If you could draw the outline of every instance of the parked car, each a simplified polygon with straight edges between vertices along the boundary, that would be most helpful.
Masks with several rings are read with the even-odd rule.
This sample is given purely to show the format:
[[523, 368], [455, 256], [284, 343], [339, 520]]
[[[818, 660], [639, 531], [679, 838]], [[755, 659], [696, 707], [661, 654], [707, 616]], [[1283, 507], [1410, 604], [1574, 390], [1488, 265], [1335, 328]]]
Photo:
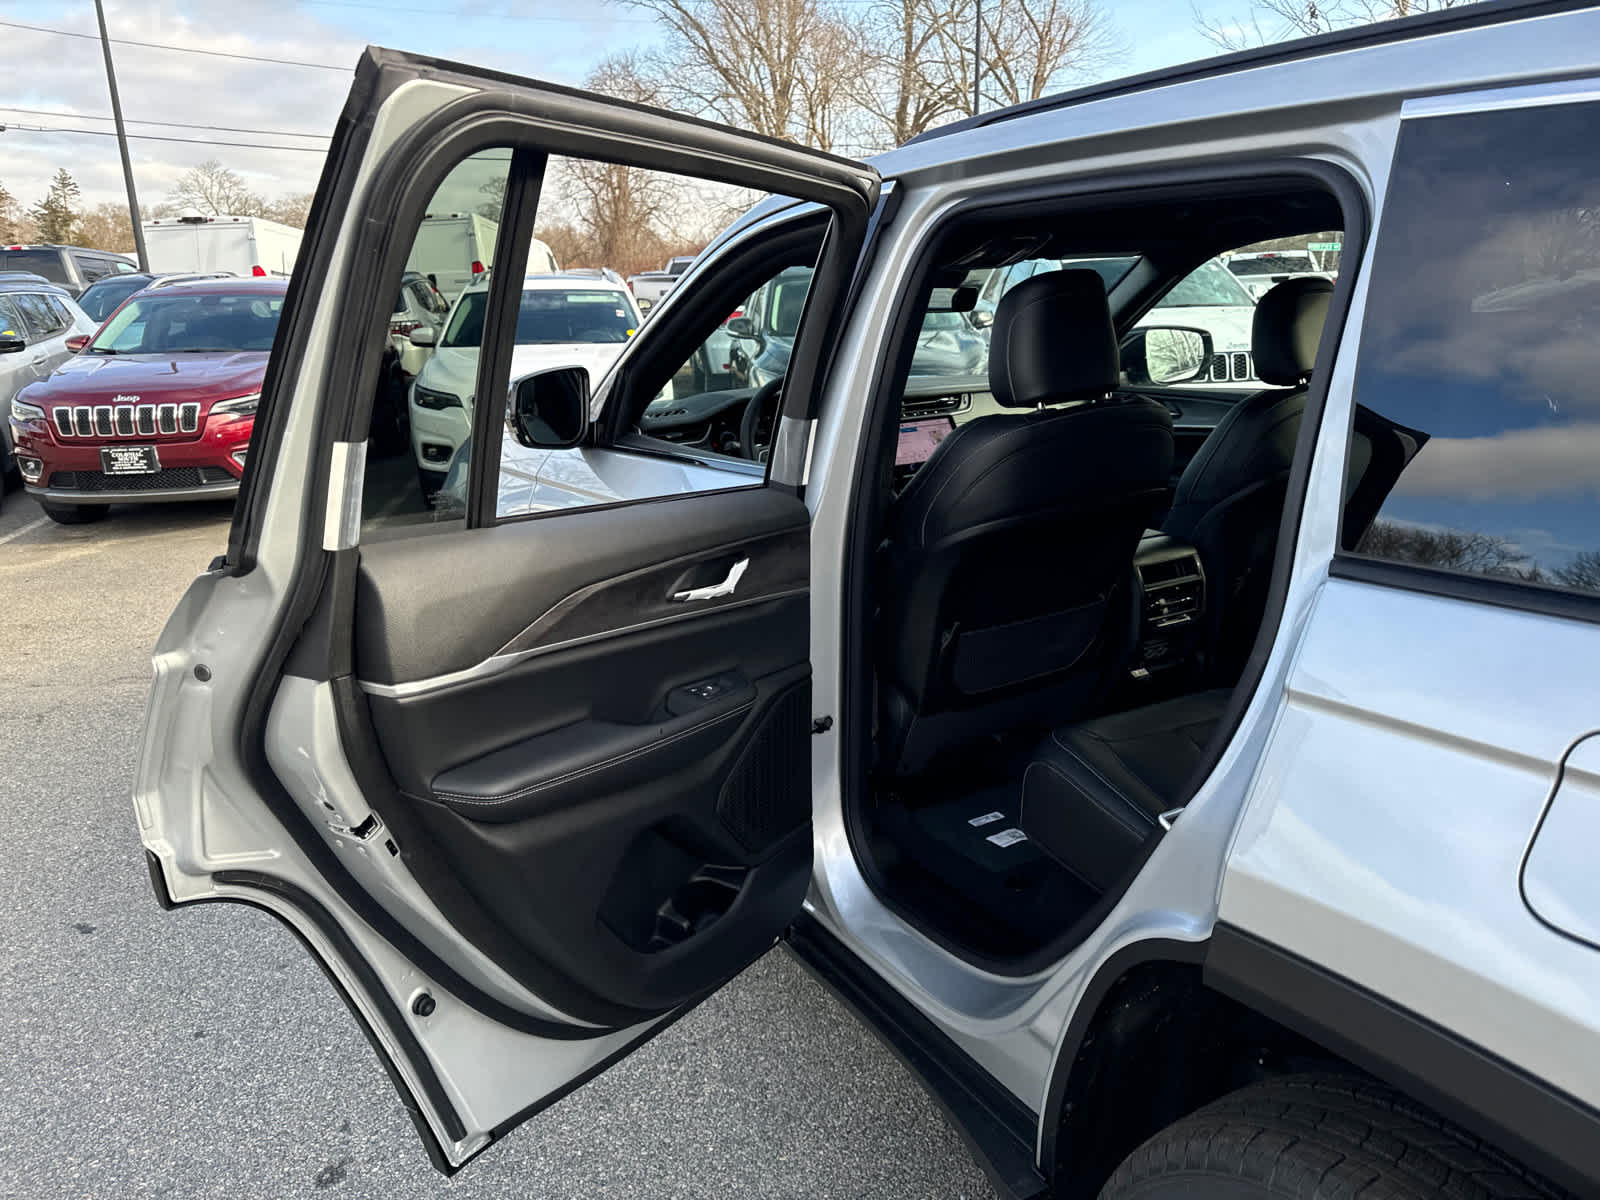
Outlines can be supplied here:
[[256, 408], [285, 293], [283, 281], [238, 279], [187, 283], [139, 293], [123, 303], [98, 330], [84, 318], [92, 335], [81, 353], [62, 362], [53, 372], [23, 388], [12, 402], [10, 428], [26, 488], [57, 523], [79, 524], [104, 518], [112, 503], [232, 498], [243, 474]]
[[[408, 270], [403, 275], [389, 323], [390, 340], [398, 354], [400, 367], [409, 378], [417, 375], [430, 357], [451, 307], [422, 274]], [[413, 339], [418, 331], [428, 331]]]
[[137, 272], [104, 277], [89, 286], [78, 299], [79, 305], [89, 317], [97, 323], [102, 321], [131, 295], [148, 288], [160, 288], [191, 281], [231, 277], [229, 272], [153, 274]]
[[[1209, 259], [1164, 294], [1137, 323], [1135, 327], [1184, 326], [1202, 329], [1212, 340], [1213, 353], [1205, 374], [1187, 385], [1192, 389], [1215, 385], [1229, 390], [1258, 383], [1251, 357], [1251, 336], [1256, 299], [1225, 267], [1220, 259]], [[1123, 281], [1136, 264], [1137, 258], [1121, 257], [1070, 260], [1030, 259], [988, 273], [969, 318], [974, 327], [987, 330], [1001, 295], [1036, 273], [1073, 266], [1094, 269], [1111, 289]]]
[[[13, 421], [19, 413], [16, 397], [25, 387], [46, 376], [71, 357], [97, 326], [63, 289], [40, 278], [22, 273], [0, 273], [0, 403]], [[15, 458], [10, 422], [0, 428], [0, 496], [27, 473]]]
[[34, 273], [62, 287], [73, 297], [77, 297], [93, 282], [111, 275], [133, 273], [139, 269], [137, 263], [124, 255], [78, 246], [42, 243], [0, 246], [0, 272], [17, 271]]
[[[584, 366], [597, 376], [607, 369], [639, 326], [640, 315], [627, 289], [607, 281], [590, 282], [587, 278], [535, 272], [524, 281], [512, 355], [513, 369], [520, 373], [548, 364]], [[469, 429], [489, 285], [487, 277], [468, 286], [454, 303], [436, 349], [410, 387], [409, 418], [416, 465], [425, 493], [437, 492]]]
[[1253, 297], [1257, 298], [1277, 284], [1291, 278], [1304, 276], [1333, 279], [1335, 274], [1320, 270], [1310, 251], [1281, 250], [1269, 251], [1236, 252], [1227, 256], [1225, 262], [1227, 269], [1243, 284]]
[[634, 297], [641, 314], [647, 315], [655, 305], [663, 299], [676, 282], [676, 276], [664, 271], [641, 272], [628, 278], [627, 285], [630, 292]]
[[[298, 933], [368, 1032], [437, 1167], [451, 1172], [664, 1029], [781, 942], [901, 1055], [1008, 1198], [1589, 1197], [1600, 1194], [1600, 895], [1594, 864], [1600, 658], [1596, 289], [1573, 283], [1600, 266], [1584, 225], [1600, 191], [1600, 8], [1501, 0], [1274, 46], [984, 112], [865, 164], [620, 101], [386, 50], [360, 62], [323, 184], [325, 279], [300, 279], [228, 556], [194, 582], [159, 640], [133, 801], [156, 896], [167, 907], [224, 900], [266, 908]], [[505, 430], [563, 502], [501, 518], [494, 469], [469, 472], [461, 518], [402, 527], [362, 508], [371, 476], [349, 441], [366, 399], [329, 383], [371, 372], [374, 350], [327, 334], [381, 323], [407, 251], [396, 214], [412, 213], [488, 129], [515, 146], [506, 210], [539, 202], [544, 151], [781, 189], [726, 229], [610, 366], [515, 362], [517, 287], [483, 328], [482, 446]], [[1323, 234], [1341, 241], [1339, 279], [1289, 278], [1259, 298], [1250, 331], [1257, 386], [1195, 393], [1124, 382], [1122, 357], [1160, 328], [1172, 362], [1205, 369], [1210, 333], [1138, 320], [1201, 264], [1239, 246]], [[721, 314], [798, 265], [814, 265], [781, 376], [706, 403], [739, 428], [739, 459], [707, 449], [700, 401], [655, 405]], [[982, 380], [910, 373], [926, 316], [953, 310], [968, 277], [1028, 258], [1058, 260], [999, 298]], [[1115, 286], [1078, 260], [1135, 259]]]

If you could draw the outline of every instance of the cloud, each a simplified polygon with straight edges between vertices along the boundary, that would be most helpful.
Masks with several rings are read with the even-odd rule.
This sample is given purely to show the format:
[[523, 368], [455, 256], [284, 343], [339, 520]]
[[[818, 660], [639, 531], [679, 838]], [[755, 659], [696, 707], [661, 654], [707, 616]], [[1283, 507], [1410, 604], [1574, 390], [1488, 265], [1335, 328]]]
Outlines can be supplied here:
[[1600, 422], [1590, 422], [1512, 430], [1490, 436], [1466, 438], [1436, 437], [1429, 440], [1401, 476], [1393, 492], [1396, 496], [1431, 497], [1465, 500], [1524, 500], [1600, 493]]
[[[494, 19], [475, 3], [431, 15], [424, 0], [403, 1], [391, 10], [381, 3], [311, 5], [260, 0], [234, 0], [224, 6], [200, 0], [107, 0], [106, 17], [113, 38], [270, 58], [354, 66], [367, 43], [386, 45], [518, 74], [574, 84], [604, 54], [653, 36], [654, 27], [602, 4], [552, 0], [517, 20]], [[242, 143], [286, 143], [324, 148], [325, 141], [141, 124], [158, 121], [331, 135], [351, 84], [350, 73], [212, 57], [117, 44], [113, 48], [122, 103], [130, 133]], [[111, 122], [73, 114], [110, 115], [110, 104], [99, 42], [4, 27], [0, 31], [7, 69], [0, 95], [0, 123], [13, 127], [0, 134], [0, 182], [27, 207], [43, 196], [57, 167], [69, 169], [81, 187], [85, 206], [126, 198], [114, 137], [30, 132], [15, 126], [40, 125], [111, 131]], [[142, 206], [160, 204], [185, 170], [212, 157], [239, 173], [252, 189], [269, 197], [315, 190], [324, 159], [319, 153], [133, 139], [129, 145]], [[2, 19], [89, 34], [97, 29], [82, 8], [45, 2], [24, 10], [8, 9]], [[6, 109], [6, 103], [62, 115], [49, 116]]]

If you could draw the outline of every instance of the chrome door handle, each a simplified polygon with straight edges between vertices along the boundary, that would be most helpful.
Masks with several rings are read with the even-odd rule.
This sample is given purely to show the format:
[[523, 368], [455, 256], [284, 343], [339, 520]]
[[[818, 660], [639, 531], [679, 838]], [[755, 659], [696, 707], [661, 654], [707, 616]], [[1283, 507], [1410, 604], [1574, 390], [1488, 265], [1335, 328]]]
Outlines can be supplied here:
[[747, 556], [735, 563], [724, 580], [717, 584], [676, 592], [670, 596], [673, 601], [686, 602], [710, 600], [722, 598], [733, 594], [739, 581], [749, 566], [749, 560]]

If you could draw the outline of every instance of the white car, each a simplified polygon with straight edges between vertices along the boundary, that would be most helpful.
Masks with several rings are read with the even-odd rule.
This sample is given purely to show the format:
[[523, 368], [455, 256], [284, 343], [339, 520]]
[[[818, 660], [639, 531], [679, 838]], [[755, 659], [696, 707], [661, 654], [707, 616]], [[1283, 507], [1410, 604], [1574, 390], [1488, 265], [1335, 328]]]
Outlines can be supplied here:
[[[0, 403], [10, 410], [11, 420], [32, 419], [34, 412], [29, 405], [17, 406], [14, 397], [22, 388], [51, 374], [60, 365], [72, 357], [93, 334], [98, 326], [62, 288], [32, 275], [0, 273]], [[8, 422], [0, 417], [0, 496], [20, 472], [14, 457]]]
[[[627, 289], [602, 278], [556, 274], [531, 274], [525, 278], [511, 367], [513, 378], [545, 367], [580, 366], [587, 368], [592, 379], [601, 379], [640, 325], [640, 313]], [[409, 390], [408, 402], [413, 452], [425, 492], [437, 492], [459, 447], [468, 439], [489, 281], [486, 274], [463, 291], [452, 309], [433, 356], [421, 368]]]

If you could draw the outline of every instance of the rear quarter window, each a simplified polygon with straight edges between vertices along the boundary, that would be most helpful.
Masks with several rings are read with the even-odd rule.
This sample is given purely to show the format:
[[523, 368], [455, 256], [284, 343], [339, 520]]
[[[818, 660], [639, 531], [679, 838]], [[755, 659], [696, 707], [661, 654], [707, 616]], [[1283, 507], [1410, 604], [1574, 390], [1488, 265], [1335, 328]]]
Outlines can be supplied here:
[[1374, 258], [1355, 381], [1357, 421], [1347, 468], [1347, 487], [1354, 495], [1342, 535], [1344, 548], [1363, 557], [1455, 574], [1513, 581], [1529, 588], [1600, 594], [1600, 244], [1600, 157], [1592, 151], [1600, 104], [1582, 103], [1431, 117], [1409, 121], [1402, 128]]

